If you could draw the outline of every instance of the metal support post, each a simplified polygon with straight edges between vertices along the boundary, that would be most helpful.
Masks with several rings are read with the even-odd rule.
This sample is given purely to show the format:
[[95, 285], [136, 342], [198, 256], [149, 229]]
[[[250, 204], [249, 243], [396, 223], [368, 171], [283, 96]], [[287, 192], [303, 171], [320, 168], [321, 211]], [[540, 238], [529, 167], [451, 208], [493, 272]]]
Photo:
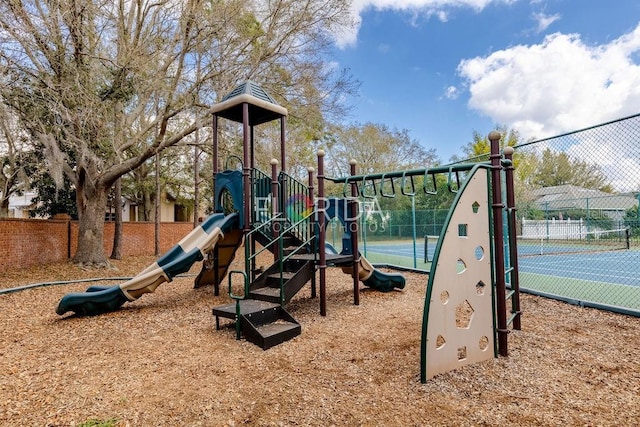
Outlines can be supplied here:
[[498, 353], [502, 356], [508, 356], [506, 302], [505, 263], [504, 250], [503, 215], [504, 204], [502, 203], [501, 172], [502, 169], [499, 142], [501, 137], [500, 133], [496, 131], [492, 131], [488, 137], [490, 141], [491, 149], [490, 159], [491, 159], [493, 224], [494, 253], [496, 302], [497, 316], [497, 327]]
[[323, 150], [319, 150], [317, 154], [318, 164], [318, 173], [317, 177], [318, 181], [318, 204], [316, 212], [319, 230], [319, 263], [320, 295], [320, 312], [321, 316], [326, 316], [326, 251], [325, 247], [326, 231], [326, 219], [325, 212], [326, 206], [324, 190], [324, 156], [325, 154]]
[[517, 330], [521, 329], [520, 289], [519, 282], [519, 271], [517, 253], [517, 229], [516, 231], [517, 211], [515, 204], [514, 168], [513, 161], [513, 155], [514, 151], [513, 147], [507, 146], [503, 151], [507, 161], [505, 166], [506, 186], [506, 198], [508, 214], [509, 252], [509, 257], [511, 265], [510, 279], [511, 289], [513, 291], [512, 300], [513, 329]]
[[[353, 282], [354, 304], [359, 306], [359, 271], [360, 257], [358, 245], [358, 194], [357, 182], [353, 181], [351, 184], [351, 200], [347, 202], [350, 205], [349, 214], [351, 218], [348, 220], [346, 225], [350, 228], [349, 230], [352, 237], [353, 271]], [[355, 159], [350, 160], [350, 175], [355, 177], [357, 163]]]

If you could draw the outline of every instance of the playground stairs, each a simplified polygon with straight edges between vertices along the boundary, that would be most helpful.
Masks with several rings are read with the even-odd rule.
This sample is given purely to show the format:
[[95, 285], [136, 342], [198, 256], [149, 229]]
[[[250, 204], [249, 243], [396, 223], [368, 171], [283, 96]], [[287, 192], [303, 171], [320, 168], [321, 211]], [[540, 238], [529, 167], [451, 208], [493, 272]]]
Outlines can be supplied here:
[[[306, 253], [299, 255], [291, 255], [283, 261], [277, 260], [251, 282], [246, 297], [233, 303], [213, 308], [212, 313], [216, 320], [216, 329], [220, 328], [219, 317], [240, 321], [240, 332], [247, 340], [259, 346], [265, 350], [271, 347], [293, 338], [301, 334], [301, 325], [284, 309], [284, 305], [290, 301], [315, 275], [315, 258]], [[286, 247], [283, 252], [288, 255], [296, 248], [288, 246], [299, 243], [294, 236], [282, 236], [279, 243]]]
[[[274, 246], [269, 246], [273, 243], [274, 235], [272, 228], [275, 224], [279, 225], [281, 229], [288, 228], [291, 224], [285, 220], [283, 221], [275, 221], [271, 222], [254, 234], [256, 241], [263, 246], [268, 247], [273, 254], [278, 249]], [[279, 237], [279, 239], [284, 248], [296, 248], [302, 245], [302, 241], [291, 232], [287, 232]]]
[[239, 310], [240, 331], [245, 338], [265, 350], [295, 337], [301, 334], [301, 326], [280, 304], [254, 299], [244, 299], [232, 304], [216, 307], [212, 310], [216, 320], [216, 329], [220, 329], [219, 317], [236, 319]]
[[[259, 276], [254, 280], [250, 287], [249, 298], [276, 303], [281, 303], [285, 304], [291, 300], [304, 286], [312, 277], [315, 272], [315, 267], [313, 261], [301, 259], [294, 255], [280, 265], [280, 262], [276, 262], [267, 269]], [[280, 291], [282, 288], [282, 297]]]

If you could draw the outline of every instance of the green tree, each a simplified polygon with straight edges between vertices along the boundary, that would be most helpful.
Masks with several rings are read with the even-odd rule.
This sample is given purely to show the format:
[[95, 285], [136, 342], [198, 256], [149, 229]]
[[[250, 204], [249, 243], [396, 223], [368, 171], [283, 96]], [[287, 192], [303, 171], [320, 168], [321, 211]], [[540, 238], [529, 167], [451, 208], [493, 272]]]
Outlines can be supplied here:
[[391, 129], [383, 124], [368, 123], [345, 126], [334, 126], [321, 142], [326, 145], [326, 161], [328, 173], [333, 176], [343, 176], [349, 174], [349, 161], [354, 158], [357, 162], [357, 174], [381, 173], [388, 171], [431, 167], [438, 162], [435, 149], [428, 149], [424, 147], [416, 140], [411, 138], [408, 130]]
[[70, 181], [65, 176], [63, 186], [58, 186], [50, 175], [45, 171], [41, 171], [34, 176], [31, 184], [38, 190], [36, 196], [31, 200], [35, 206], [29, 213], [31, 217], [44, 217], [51, 218], [57, 214], [66, 214], [70, 215], [72, 219], [77, 220], [78, 216], [76, 206], [76, 193]]
[[541, 158], [532, 174], [531, 182], [540, 187], [547, 187], [563, 185], [574, 185], [580, 187], [599, 190], [605, 192], [614, 192], [611, 184], [607, 182], [606, 176], [598, 165], [589, 163], [575, 159], [571, 159], [569, 155], [563, 152], [554, 152], [550, 148], [546, 148], [543, 152]]
[[625, 227], [629, 228], [633, 236], [637, 236], [640, 232], [640, 217], [638, 211], [638, 206], [625, 210], [624, 223]]
[[[515, 198], [518, 205], [526, 206], [530, 206], [532, 202], [532, 191], [540, 186], [534, 182], [534, 177], [541, 161], [534, 153], [524, 150], [516, 150], [513, 158], [514, 166], [514, 174]], [[485, 136], [474, 130], [472, 141], [463, 147], [464, 158], [454, 156], [452, 160], [457, 162], [462, 161], [484, 162], [488, 161], [491, 148], [488, 137], [489, 133]], [[516, 147], [523, 143], [517, 130], [513, 129], [509, 129], [503, 126], [497, 126], [494, 130], [500, 133], [501, 137], [499, 141], [499, 145], [501, 150], [507, 146]]]
[[[485, 135], [480, 134], [478, 131], [474, 131], [472, 139], [469, 143], [462, 147], [463, 157], [454, 156], [451, 160], [455, 162], [464, 161], [470, 161], [479, 162], [489, 160], [489, 156], [491, 149], [490, 141], [488, 138], [489, 132]], [[520, 143], [520, 136], [517, 130], [507, 128], [503, 126], [497, 126], [494, 130], [499, 132], [501, 136], [499, 143], [501, 149], [507, 146], [514, 147]]]
[[[0, 96], [14, 111], [47, 156], [50, 173], [58, 186], [63, 186], [62, 175], [66, 176], [75, 188], [79, 223], [79, 239], [74, 261], [83, 264], [108, 265], [103, 246], [104, 217], [109, 190], [119, 177], [136, 169], [157, 153], [176, 144], [208, 122], [207, 108], [243, 79], [258, 78], [265, 87], [288, 107], [305, 103], [326, 106], [349, 81], [340, 71], [332, 73], [322, 66], [330, 45], [330, 34], [352, 24], [347, 18], [348, 4], [337, 0], [215, 1], [189, 0], [178, 2], [141, 0], [136, 2], [117, 0], [112, 2], [63, 0], [54, 2], [42, 0], [0, 2]], [[316, 88], [300, 93], [299, 87]], [[301, 73], [310, 67], [316, 72]]]

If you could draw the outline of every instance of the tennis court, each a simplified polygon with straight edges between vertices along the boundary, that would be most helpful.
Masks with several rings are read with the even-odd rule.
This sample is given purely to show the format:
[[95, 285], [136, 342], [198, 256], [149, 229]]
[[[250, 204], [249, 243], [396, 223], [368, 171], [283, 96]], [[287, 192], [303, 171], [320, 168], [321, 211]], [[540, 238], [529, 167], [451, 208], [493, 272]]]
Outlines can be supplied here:
[[429, 262], [425, 262], [425, 246], [423, 241], [414, 243], [410, 241], [376, 242], [367, 242], [361, 246], [361, 253], [370, 261], [377, 264], [392, 265], [409, 268], [415, 268], [428, 271], [430, 267], [430, 261], [433, 257], [435, 249], [435, 243], [427, 247], [429, 253], [428, 258]]
[[[520, 283], [522, 289], [554, 295], [575, 300], [636, 310], [640, 310], [640, 249], [624, 249], [626, 242], [615, 244], [622, 249], [606, 250], [601, 241], [597, 244], [589, 243], [589, 247], [570, 245], [566, 242], [562, 245], [550, 245], [542, 246], [542, 256], [540, 243], [523, 244], [519, 259]], [[392, 242], [368, 242], [361, 247], [361, 251], [372, 263], [397, 265], [408, 268], [415, 268], [428, 271], [430, 267], [430, 262], [424, 263], [425, 247], [424, 241], [416, 242], [415, 247], [413, 241], [394, 241]], [[427, 246], [428, 260], [432, 259], [436, 243], [430, 239]]]
[[617, 250], [590, 254], [577, 254], [536, 256], [532, 257], [525, 256], [519, 258], [519, 265], [521, 273], [531, 273], [540, 275], [562, 277], [588, 281], [640, 287], [640, 251], [630, 250]]

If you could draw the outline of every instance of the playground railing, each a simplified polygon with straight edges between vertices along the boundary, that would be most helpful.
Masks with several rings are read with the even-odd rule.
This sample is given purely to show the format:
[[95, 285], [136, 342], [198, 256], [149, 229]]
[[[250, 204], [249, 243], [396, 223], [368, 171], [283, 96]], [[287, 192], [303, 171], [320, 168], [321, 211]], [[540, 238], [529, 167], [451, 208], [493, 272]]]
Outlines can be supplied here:
[[[233, 273], [243, 274], [245, 292], [241, 295], [236, 295], [232, 294], [233, 287], [231, 281], [231, 274], [229, 277], [229, 292], [233, 299], [240, 300], [247, 298], [248, 294], [249, 279], [252, 275], [252, 266], [255, 265], [255, 260], [262, 254], [266, 252], [277, 253], [280, 276], [280, 298], [282, 305], [284, 302], [284, 295], [283, 291], [284, 279], [284, 264], [295, 255], [301, 253], [306, 248], [310, 248], [312, 253], [316, 253], [315, 246], [315, 235], [311, 230], [313, 217], [317, 214], [313, 211], [297, 221], [292, 223], [281, 214], [277, 214], [263, 222], [258, 224], [247, 234], [246, 241], [250, 241], [254, 235], [259, 233], [270, 239], [267, 243], [263, 245], [260, 249], [252, 250], [251, 245], [245, 245], [245, 272], [234, 271]], [[294, 233], [298, 241], [296, 246], [285, 248], [284, 242], [286, 238]], [[278, 230], [277, 237], [270, 237], [274, 229]]]
[[[236, 339], [240, 340], [241, 336], [241, 325], [240, 318], [241, 312], [240, 301], [246, 299], [249, 293], [249, 281], [246, 272], [235, 270], [229, 272], [228, 279], [228, 289], [229, 295], [235, 302], [236, 320], [235, 324], [236, 330]], [[242, 275], [243, 279], [243, 294], [234, 294], [232, 277], [238, 274]]]
[[261, 223], [269, 219], [273, 210], [271, 205], [272, 203], [272, 181], [270, 176], [258, 169], [252, 169], [251, 179], [252, 181], [253, 196], [251, 200], [252, 223]]
[[[280, 280], [280, 303], [285, 304], [284, 285], [284, 266], [286, 262], [296, 255], [301, 254], [304, 250], [309, 249], [311, 253], [317, 255], [316, 246], [316, 235], [310, 232], [310, 225], [314, 216], [316, 215], [316, 211], [313, 211], [283, 230], [279, 238], [280, 242], [277, 247], [279, 252], [278, 257]], [[285, 249], [282, 242], [287, 234], [298, 232], [301, 229], [306, 229], [306, 236], [301, 240], [297, 246], [287, 248], [285, 254]], [[312, 280], [312, 289], [315, 289], [315, 274]]]
[[[266, 237], [270, 237], [271, 231], [275, 228], [279, 228], [281, 223], [284, 218], [281, 214], [278, 214], [261, 223], [255, 225], [253, 229], [245, 236], [245, 241], [250, 241], [253, 236], [259, 233]], [[251, 245], [245, 244], [245, 271], [247, 272], [251, 271], [251, 266], [254, 260], [261, 254], [266, 251], [274, 252], [278, 250], [272, 248], [282, 240], [282, 236], [280, 236], [271, 240], [260, 249], [252, 253]]]
[[[259, 255], [266, 251], [272, 251], [278, 249], [270, 249], [281, 241], [281, 237], [272, 240], [267, 244], [263, 246], [260, 250], [254, 251], [251, 244], [244, 244], [245, 258], [245, 262], [244, 271], [235, 270], [231, 271], [228, 276], [229, 286], [229, 296], [236, 301], [236, 307], [239, 311], [239, 301], [248, 298], [249, 294], [250, 280], [253, 276], [255, 261]], [[260, 233], [265, 236], [269, 236], [269, 231], [273, 228], [273, 224], [279, 223], [282, 219], [282, 216], [278, 214], [261, 223], [254, 224], [254, 228], [245, 236], [245, 242], [250, 242], [256, 234]], [[232, 277], [240, 273], [243, 277], [243, 290], [242, 294], [234, 293], [235, 288], [233, 284]]]
[[313, 204], [309, 192], [309, 187], [295, 178], [281, 171], [278, 177], [278, 182], [280, 186], [280, 202], [279, 211], [284, 213], [286, 218], [296, 222], [313, 210]]

